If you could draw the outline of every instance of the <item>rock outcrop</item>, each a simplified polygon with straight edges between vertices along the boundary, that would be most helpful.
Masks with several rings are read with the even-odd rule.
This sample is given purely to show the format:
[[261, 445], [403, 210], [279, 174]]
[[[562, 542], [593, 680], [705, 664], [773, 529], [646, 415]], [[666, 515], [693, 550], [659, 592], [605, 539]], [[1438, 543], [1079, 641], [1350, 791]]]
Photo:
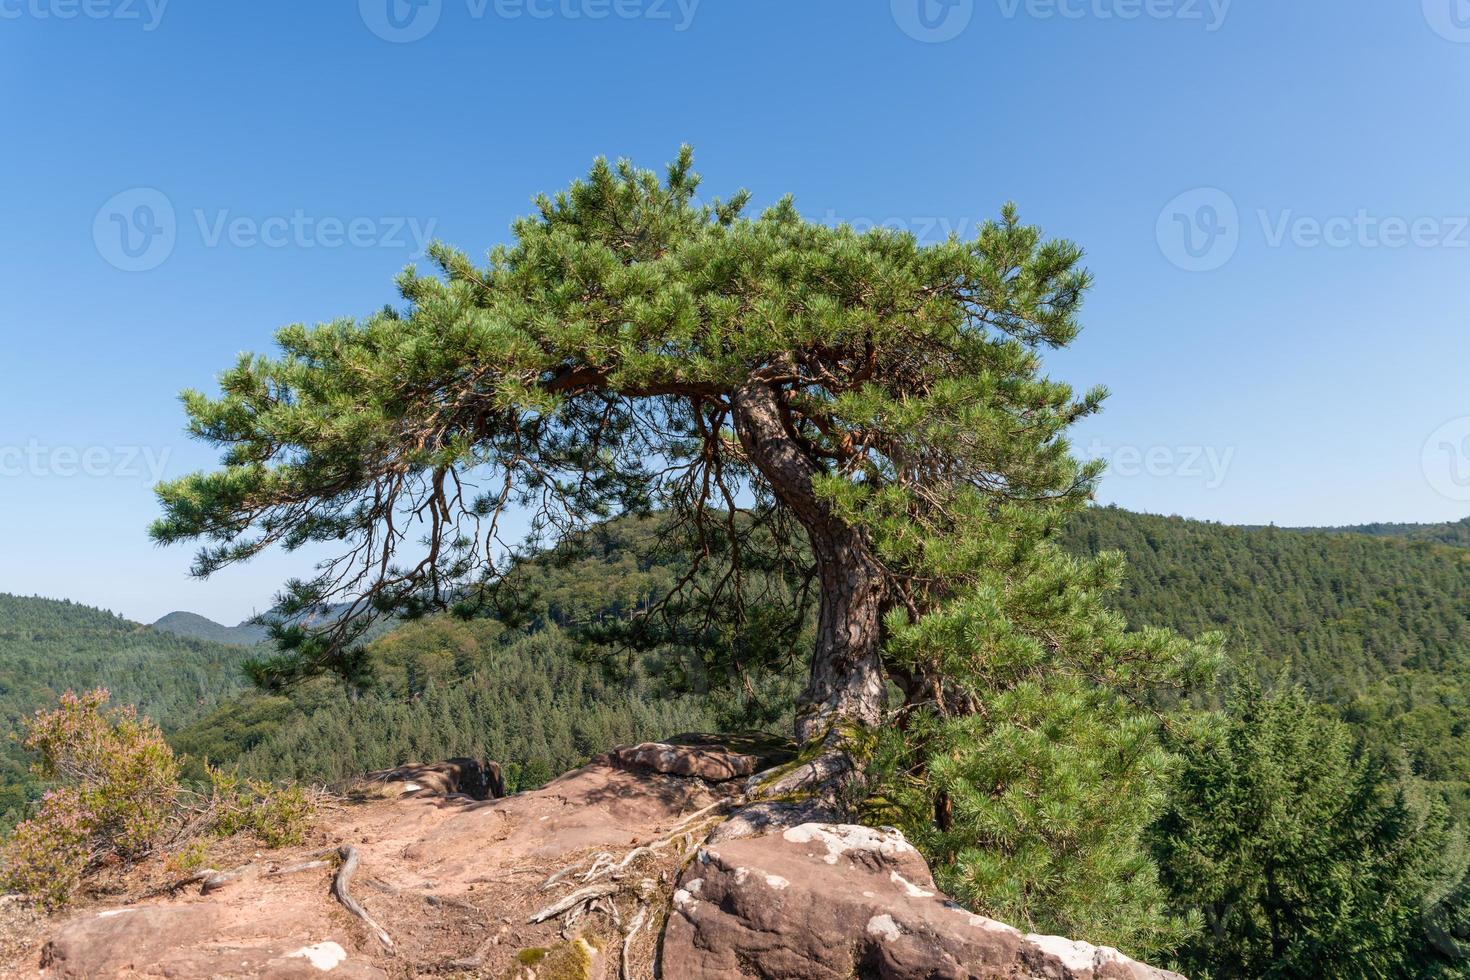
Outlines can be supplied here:
[[812, 822], [769, 834], [702, 846], [675, 893], [663, 945], [663, 965], [666, 976], [727, 980], [791, 978], [837, 980], [858, 976], [886, 980], [1024, 978], [1064, 980], [1179, 980], [1178, 976], [1141, 965], [1114, 950], [1055, 937], [1032, 935], [961, 909], [938, 892], [925, 861], [897, 830]]
[[395, 790], [397, 794], [419, 793], [438, 796], [463, 795], [478, 801], [505, 797], [505, 786], [500, 766], [496, 762], [470, 758], [457, 758], [433, 764], [409, 764], [392, 769], [370, 773], [360, 779], [358, 785], [379, 787]]
[[789, 756], [782, 748], [772, 750], [767, 743], [746, 742], [757, 752], [741, 751], [715, 736], [685, 735], [669, 742], [650, 742], [614, 749], [605, 756], [609, 762], [621, 768], [670, 775], [694, 777], [714, 784], [753, 776], [762, 766]]
[[[129, 893], [80, 909], [51, 925], [20, 961], [0, 965], [4, 976], [48, 977], [399, 977], [436, 974], [527, 980], [667, 977], [671, 980], [836, 980], [840, 978], [1046, 978], [1050, 980], [1163, 980], [1172, 976], [1084, 943], [1030, 935], [964, 911], [938, 894], [925, 862], [898, 832], [824, 822], [790, 823], [801, 809], [750, 805], [744, 795], [750, 773], [790, 758], [777, 747], [704, 736], [617, 749], [535, 792], [477, 802], [465, 789], [477, 770], [463, 761], [374, 775], [397, 790], [330, 811], [318, 838], [302, 848], [234, 856], [241, 864], [212, 887], [200, 888], [204, 875], [165, 882], [161, 866]], [[337, 898], [332, 883], [352, 871], [351, 892], [377, 930]], [[338, 851], [354, 859], [339, 869]]]

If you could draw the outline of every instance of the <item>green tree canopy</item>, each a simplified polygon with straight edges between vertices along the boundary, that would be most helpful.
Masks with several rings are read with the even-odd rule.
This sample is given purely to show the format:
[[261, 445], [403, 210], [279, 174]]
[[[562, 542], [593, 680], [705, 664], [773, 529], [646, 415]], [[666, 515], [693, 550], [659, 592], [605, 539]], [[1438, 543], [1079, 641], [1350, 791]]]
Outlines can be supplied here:
[[[746, 217], [747, 193], [702, 206], [687, 147], [663, 177], [606, 161], [513, 226], [514, 242], [494, 249], [483, 267], [444, 245], [431, 249], [438, 276], [406, 271], [398, 281], [407, 309], [279, 332], [277, 357], [247, 356], [221, 378], [222, 395], [184, 394], [192, 433], [224, 449], [221, 468], [162, 485], [157, 541], [204, 540], [193, 570], [203, 576], [272, 547], [328, 543], [338, 551], [311, 579], [291, 582], [281, 598], [280, 654], [255, 668], [265, 682], [362, 667], [353, 643], [366, 616], [452, 606], [482, 595], [504, 572], [506, 514], [526, 507], [536, 532], [567, 533], [614, 513], [669, 507], [699, 560], [721, 563], [717, 574], [687, 576], [672, 589], [702, 588], [699, 607], [731, 610], [737, 622], [770, 600], [748, 572], [785, 561], [795, 588], [790, 617], [817, 606], [816, 646], [797, 724], [803, 739], [831, 730], [834, 717], [877, 724], [889, 678], [912, 700], [948, 697], [943, 679], [918, 658], [884, 659], [890, 612], [919, 620], [977, 577], [967, 543], [976, 523], [1032, 528], [1087, 497], [1097, 470], [1070, 458], [1064, 429], [1099, 406], [1100, 389], [1081, 396], [1041, 375], [1039, 351], [1071, 342], [1087, 277], [1075, 244], [1045, 240], [1008, 206], [972, 240], [922, 245], [911, 235], [878, 228], [866, 233], [804, 221], [788, 198], [756, 217]], [[329, 624], [310, 619], [336, 601], [347, 605]], [[643, 618], [648, 620], [688, 604], [658, 603]]]
[[[1331, 718], [1292, 686], [1267, 695], [1254, 680], [1238, 682], [1231, 691], [1222, 725], [1184, 746], [1184, 765], [1165, 812], [1151, 832], [1165, 883], [1175, 904], [1202, 914], [1206, 930], [1182, 951], [1189, 973], [1221, 978], [1395, 977], [1461, 975], [1458, 949], [1446, 930], [1458, 924], [1460, 896], [1454, 893], [1464, 869], [1463, 841], [1450, 831], [1442, 801], [1418, 802], [1358, 745], [1347, 725]], [[1426, 940], [1427, 927], [1444, 932], [1438, 946]]]

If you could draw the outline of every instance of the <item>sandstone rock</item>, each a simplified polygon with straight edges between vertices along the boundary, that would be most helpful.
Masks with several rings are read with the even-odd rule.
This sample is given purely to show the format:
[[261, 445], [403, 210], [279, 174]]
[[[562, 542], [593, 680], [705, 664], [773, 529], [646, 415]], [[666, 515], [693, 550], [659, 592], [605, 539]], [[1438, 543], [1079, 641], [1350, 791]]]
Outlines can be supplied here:
[[[569, 941], [562, 935], [565, 919], [528, 924], [531, 914], [582, 885], [575, 877], [547, 890], [542, 885], [558, 869], [585, 865], [601, 853], [620, 855], [662, 836], [686, 818], [721, 799], [703, 781], [621, 769], [603, 761], [564, 775], [536, 791], [488, 801], [414, 791], [365, 798], [325, 814], [321, 836], [302, 847], [239, 858], [256, 864], [256, 871], [204, 896], [195, 886], [147, 898], [80, 909], [50, 925], [19, 962], [0, 962], [0, 976], [34, 980], [81, 977], [312, 977], [379, 978], [460, 973], [499, 979], [522, 971], [539, 979], [575, 975], [581, 980], [616, 980], [619, 955], [571, 955], [585, 949], [578, 932], [603, 951], [621, 941], [613, 923], [586, 916]], [[276, 876], [271, 869], [294, 866], [339, 844], [353, 844], [361, 857], [352, 893], [393, 939], [388, 950], [331, 896], [332, 867]], [[639, 873], [673, 884], [681, 853], [671, 847], [639, 864]], [[633, 952], [634, 977], [648, 978], [658, 931], [645, 927]], [[555, 954], [529, 965], [521, 955], [540, 950]]]
[[732, 752], [721, 746], [697, 746], [652, 742], [614, 749], [609, 755], [610, 760], [620, 767], [678, 776], [695, 777], [716, 783], [752, 776], [757, 770], [760, 760], [755, 756]]
[[366, 784], [398, 787], [402, 794], [420, 793], [443, 796], [461, 794], [476, 800], [497, 799], [506, 796], [501, 768], [496, 762], [469, 758], [456, 758], [433, 764], [411, 764], [367, 774], [360, 782]]
[[[666, 980], [769, 980], [1044, 978], [1051, 980], [1165, 980], [1168, 976], [1107, 950], [1052, 937], [1032, 936], [957, 908], [938, 893], [923, 858], [895, 831], [840, 825], [809, 804], [745, 798], [739, 778], [712, 780], [708, 776], [781, 764], [755, 745], [685, 738], [604, 757], [533, 792], [478, 802], [453, 788], [439, 796], [420, 789], [374, 796], [328, 811], [316, 839], [300, 847], [263, 854], [225, 850], [252, 870], [221, 890], [135, 888], [135, 898], [80, 909], [44, 927], [15, 959], [0, 960], [0, 975], [46, 980], [87, 977], [372, 977], [456, 974], [496, 978], [616, 980], [628, 955], [628, 976], [649, 980], [658, 954]], [[347, 844], [356, 847], [360, 860], [352, 894], [391, 937], [391, 949], [332, 898], [333, 868], [313, 859]], [[620, 921], [607, 908], [578, 907], [579, 917], [539, 914], [588, 886], [616, 884]], [[441, 766], [417, 767], [411, 781], [465, 778], [461, 759]], [[638, 901], [648, 901], [643, 927], [625, 952], [622, 934]], [[648, 770], [638, 760], [697, 775], [700, 779]], [[734, 805], [735, 816], [714, 827]]]
[[1175, 975], [1142, 965], [1111, 949], [1054, 937], [1031, 935], [961, 909], [938, 892], [926, 863], [898, 831], [849, 825], [808, 823], [780, 832], [707, 844], [681, 879], [663, 941], [664, 975], [705, 980], [838, 980], [858, 976], [896, 980], [989, 980], [993, 978], [1045, 978], [1049, 980], [1182, 980]]
[[707, 842], [711, 845], [742, 838], [764, 835], [808, 823], [829, 823], [838, 820], [836, 810], [819, 800], [808, 800], [799, 802], [761, 801], [741, 807], [710, 833]]
[[46, 978], [83, 978], [140, 975], [159, 975], [187, 980], [217, 977], [261, 977], [276, 980], [297, 980], [328, 974], [346, 980], [388, 977], [364, 956], [351, 954], [337, 938], [313, 942], [258, 939], [263, 923], [240, 922], [224, 906], [212, 903], [182, 906], [135, 906], [94, 912], [73, 919], [61, 928], [42, 951], [40, 964]]

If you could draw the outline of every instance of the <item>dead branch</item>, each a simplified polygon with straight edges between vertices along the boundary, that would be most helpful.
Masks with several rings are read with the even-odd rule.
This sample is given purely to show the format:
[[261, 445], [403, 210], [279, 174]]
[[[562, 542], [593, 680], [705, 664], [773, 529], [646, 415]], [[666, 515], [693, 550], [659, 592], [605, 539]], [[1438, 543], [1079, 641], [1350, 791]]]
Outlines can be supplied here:
[[597, 899], [614, 894], [621, 889], [617, 883], [609, 881], [589, 886], [575, 891], [531, 916], [527, 922], [534, 925], [576, 909]]
[[631, 945], [636, 935], [646, 921], [647, 907], [640, 907], [636, 914], [629, 923], [624, 935], [621, 951], [620, 965], [621, 973], [621, 980], [633, 980], [633, 976], [630, 961], [630, 953]]
[[393, 949], [393, 942], [386, 932], [378, 925], [361, 905], [351, 896], [349, 888], [352, 876], [357, 871], [359, 856], [357, 849], [349, 845], [344, 845], [337, 850], [342, 862], [333, 880], [331, 893], [348, 911], [362, 920], [386, 948]]

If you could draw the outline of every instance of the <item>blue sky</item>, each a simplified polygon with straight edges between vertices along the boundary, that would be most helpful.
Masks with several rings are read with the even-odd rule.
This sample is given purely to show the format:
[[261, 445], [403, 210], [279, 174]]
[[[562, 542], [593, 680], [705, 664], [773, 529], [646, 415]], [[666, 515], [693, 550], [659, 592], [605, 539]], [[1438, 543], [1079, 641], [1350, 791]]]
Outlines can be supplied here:
[[1078, 431], [1078, 449], [1113, 460], [1102, 498], [1135, 508], [1231, 522], [1292, 524], [1457, 519], [1470, 513], [1470, 181], [1470, 5], [1463, 0], [862, 0], [391, 0], [251, 0], [0, 0], [0, 77], [6, 92], [0, 178], [4, 383], [0, 388], [0, 591], [70, 597], [145, 620], [182, 607], [232, 623], [260, 607], [304, 559], [278, 555], [202, 584], [187, 580], [188, 549], [155, 550], [146, 538], [153, 480], [209, 465], [211, 454], [183, 438], [176, 391], [210, 383], [239, 351], [265, 349], [276, 326], [367, 312], [395, 298], [390, 281], [429, 235], [481, 254], [540, 191], [556, 190], [602, 153], [661, 167], [684, 140], [694, 144], [710, 196], [747, 186], [761, 205], [789, 192], [814, 220], [893, 223], [930, 238], [968, 229], [1014, 199], [1027, 219], [1084, 245], [1097, 280], [1080, 342], [1051, 361], [1052, 374], [1113, 389], [1107, 412]]

